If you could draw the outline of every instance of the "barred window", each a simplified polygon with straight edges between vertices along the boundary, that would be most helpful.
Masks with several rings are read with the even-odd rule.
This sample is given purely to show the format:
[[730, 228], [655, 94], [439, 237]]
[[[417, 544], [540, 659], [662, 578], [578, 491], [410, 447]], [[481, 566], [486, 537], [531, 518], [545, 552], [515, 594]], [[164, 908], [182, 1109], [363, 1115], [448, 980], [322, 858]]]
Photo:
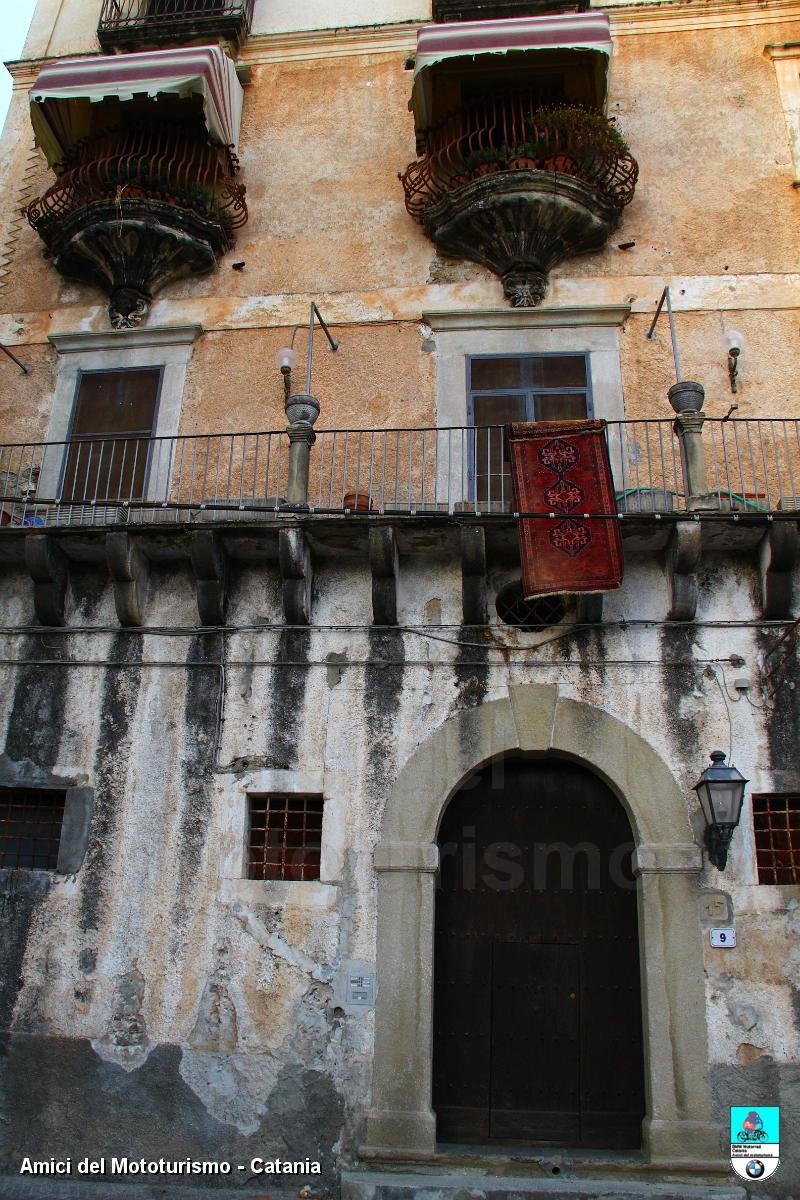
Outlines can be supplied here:
[[321, 836], [323, 812], [323, 797], [296, 794], [252, 795], [248, 796], [249, 808], [248, 878], [260, 880], [319, 880], [320, 874]]
[[0, 869], [32, 868], [53, 870], [57, 868], [65, 802], [66, 792], [54, 789], [0, 788]]
[[800, 884], [800, 794], [796, 793], [753, 794], [752, 802], [758, 876], [759, 884]]

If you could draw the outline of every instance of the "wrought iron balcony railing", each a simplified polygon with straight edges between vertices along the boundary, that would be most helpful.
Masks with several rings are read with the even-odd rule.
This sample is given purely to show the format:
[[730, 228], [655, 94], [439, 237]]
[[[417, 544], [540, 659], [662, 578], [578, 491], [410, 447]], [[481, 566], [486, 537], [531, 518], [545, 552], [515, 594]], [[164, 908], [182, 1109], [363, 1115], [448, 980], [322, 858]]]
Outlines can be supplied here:
[[[211, 520], [257, 520], [285, 509], [290, 441], [284, 431], [209, 434], [168, 438], [116, 437], [0, 446], [0, 523], [5, 526], [106, 526], [121, 523], [194, 522]], [[308, 504], [313, 512], [435, 516], [462, 513], [508, 518], [514, 509], [503, 426], [372, 430], [320, 431], [311, 450]], [[800, 419], [705, 420], [702, 435], [709, 484], [699, 508], [736, 521], [791, 515], [800, 520]], [[608, 422], [607, 436], [619, 514], [624, 518], [684, 519], [696, 515], [697, 497], [687, 497], [680, 442], [671, 419]]]
[[463, 107], [420, 136], [424, 153], [401, 174], [407, 209], [414, 218], [421, 221], [425, 210], [445, 195], [483, 177], [507, 171], [534, 169], [570, 176], [587, 185], [614, 208], [621, 209], [632, 200], [638, 175], [638, 166], [611, 122], [599, 113], [570, 106], [548, 110], [538, 109], [534, 95], [522, 91], [512, 95], [499, 95]]
[[32, 202], [26, 210], [29, 222], [48, 244], [57, 233], [58, 224], [70, 215], [98, 201], [113, 201], [121, 218], [129, 201], [146, 199], [164, 202], [220, 225], [224, 233], [230, 233], [248, 220], [244, 188], [233, 179], [238, 165], [226, 148], [208, 145], [204, 132], [192, 125], [158, 123], [113, 130], [78, 143], [61, 167], [57, 181], [42, 197]]
[[154, 45], [199, 38], [227, 38], [240, 44], [250, 32], [253, 14], [254, 0], [104, 0], [97, 32], [101, 46], [107, 50], [117, 47], [131, 49], [145, 44]]

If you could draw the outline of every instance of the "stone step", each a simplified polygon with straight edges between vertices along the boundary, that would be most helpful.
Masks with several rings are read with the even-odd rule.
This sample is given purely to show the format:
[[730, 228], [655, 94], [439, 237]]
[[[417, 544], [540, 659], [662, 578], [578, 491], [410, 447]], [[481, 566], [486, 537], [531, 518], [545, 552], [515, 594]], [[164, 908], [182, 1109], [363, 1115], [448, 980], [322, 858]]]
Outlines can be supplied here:
[[719, 1185], [634, 1179], [573, 1177], [541, 1178], [503, 1176], [462, 1172], [457, 1174], [396, 1173], [388, 1171], [363, 1170], [343, 1173], [341, 1183], [341, 1200], [601, 1200], [730, 1200], [746, 1200], [746, 1190], [735, 1185]]

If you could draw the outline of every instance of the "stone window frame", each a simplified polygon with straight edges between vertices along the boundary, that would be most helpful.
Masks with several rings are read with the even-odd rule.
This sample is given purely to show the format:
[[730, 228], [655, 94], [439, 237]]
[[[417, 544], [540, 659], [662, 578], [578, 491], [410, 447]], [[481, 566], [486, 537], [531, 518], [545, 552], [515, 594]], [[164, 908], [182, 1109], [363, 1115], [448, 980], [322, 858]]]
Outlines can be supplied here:
[[[203, 326], [195, 324], [103, 332], [79, 332], [48, 335], [59, 357], [58, 371], [46, 439], [47, 443], [68, 443], [79, 379], [82, 372], [120, 370], [141, 367], [163, 368], [152, 438], [178, 436], [187, 367], [195, 344], [204, 331]], [[48, 456], [39, 477], [39, 487], [42, 495], [56, 495], [61, 475], [64, 453]], [[160, 456], [148, 479], [145, 498], [149, 499], [165, 493], [169, 482], [166, 476], [172, 456], [168, 455], [162, 460]]]
[[788, 130], [791, 154], [794, 168], [793, 186], [800, 189], [800, 42], [779, 44], [769, 44], [765, 46], [764, 53], [774, 64], [780, 98]]
[[[436, 427], [443, 428], [468, 426], [468, 359], [477, 355], [529, 355], [559, 353], [584, 353], [587, 359], [589, 392], [592, 402], [592, 417], [614, 423], [625, 418], [619, 342], [619, 330], [632, 311], [631, 304], [564, 308], [516, 309], [460, 311], [455, 310], [423, 312], [423, 349], [436, 354]], [[620, 433], [613, 423], [609, 430], [609, 446], [612, 468], [617, 479], [622, 479]]]
[[[337, 802], [326, 782], [324, 770], [302, 769], [262, 769], [249, 772], [236, 781], [229, 793], [225, 807], [226, 825], [221, 841], [220, 869], [222, 899], [234, 903], [288, 904], [326, 909], [335, 906], [341, 877], [346, 841], [343, 806]], [[323, 813], [319, 880], [292, 881], [280, 880], [256, 880], [248, 878], [249, 794], [313, 795], [323, 798]]]
[[477, 355], [530, 355], [554, 353], [585, 353], [588, 358], [593, 415], [610, 421], [622, 419], [624, 414], [618, 331], [632, 311], [630, 304], [576, 308], [519, 310], [432, 311], [421, 314], [426, 338], [422, 348], [435, 352], [437, 360], [436, 405], [437, 426], [449, 427], [467, 424], [467, 358]]
[[14, 868], [13, 870], [50, 877], [54, 875], [65, 876], [77, 874], [83, 864], [88, 847], [94, 803], [94, 788], [76, 784], [74, 780], [54, 775], [27, 759], [16, 762], [3, 753], [0, 757], [0, 788], [25, 788], [35, 790], [64, 792], [65, 800], [57, 864], [54, 870], [39, 868]]

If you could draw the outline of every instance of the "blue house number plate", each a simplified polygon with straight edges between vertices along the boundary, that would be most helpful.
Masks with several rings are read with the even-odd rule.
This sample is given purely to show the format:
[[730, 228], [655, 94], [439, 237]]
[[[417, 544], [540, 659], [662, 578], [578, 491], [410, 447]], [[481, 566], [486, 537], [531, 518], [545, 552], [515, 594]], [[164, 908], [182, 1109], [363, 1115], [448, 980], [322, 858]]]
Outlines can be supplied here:
[[736, 933], [735, 928], [712, 928], [710, 931], [710, 946], [717, 948], [732, 948], [736, 946]]

